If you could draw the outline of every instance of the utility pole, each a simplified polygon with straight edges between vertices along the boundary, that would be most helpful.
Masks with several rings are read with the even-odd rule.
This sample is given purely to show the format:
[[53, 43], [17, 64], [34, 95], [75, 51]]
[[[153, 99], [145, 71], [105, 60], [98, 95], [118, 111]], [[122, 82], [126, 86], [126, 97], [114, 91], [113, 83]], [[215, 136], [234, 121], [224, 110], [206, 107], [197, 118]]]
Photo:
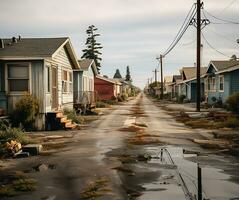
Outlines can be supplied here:
[[201, 0], [197, 0], [197, 27], [196, 25], [197, 31], [197, 71], [196, 69], [197, 73], [197, 96], [196, 109], [199, 113], [200, 112], [201, 96], [201, 83], [200, 79], [201, 73], [200, 74], [201, 60], [201, 5]]
[[163, 99], [164, 88], [163, 75], [163, 65], [162, 61], [163, 57], [164, 56], [160, 55], [160, 62], [161, 76], [161, 99]]
[[197, 165], [198, 180], [198, 199], [196, 200], [202, 200], [202, 171], [200, 170], [202, 170], [200, 166], [199, 167], [199, 162]]
[[157, 74], [158, 70], [156, 69], [154, 70], [153, 70], [155, 78], [155, 83], [157, 84], [158, 79], [157, 78]]
[[162, 61], [164, 56], [162, 55], [159, 56], [161, 57], [156, 57], [156, 58], [160, 63], [161, 78], [161, 86], [160, 90], [161, 88], [161, 93], [160, 98], [163, 99], [164, 88], [163, 73], [163, 62]]

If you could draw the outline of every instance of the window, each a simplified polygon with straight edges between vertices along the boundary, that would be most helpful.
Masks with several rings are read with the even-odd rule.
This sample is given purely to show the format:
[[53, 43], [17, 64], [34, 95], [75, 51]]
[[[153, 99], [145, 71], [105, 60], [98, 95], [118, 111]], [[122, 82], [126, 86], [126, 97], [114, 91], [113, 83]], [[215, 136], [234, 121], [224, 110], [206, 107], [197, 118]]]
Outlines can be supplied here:
[[69, 91], [72, 95], [73, 92], [73, 88], [72, 79], [72, 74], [70, 71], [68, 75], [69, 75]]
[[205, 86], [204, 84], [205, 91], [208, 91], [208, 78], [206, 78], [205, 81]]
[[224, 76], [222, 75], [223, 76], [219, 76], [219, 89], [220, 91], [224, 91]]
[[46, 69], [47, 77], [46, 75], [47, 79], [47, 85], [46, 88], [47, 86], [47, 91], [49, 94], [50, 90], [50, 68], [51, 67], [47, 66], [47, 71]]
[[215, 91], [216, 89], [216, 78], [214, 76], [212, 79], [212, 90]]
[[67, 71], [63, 70], [62, 71], [62, 89], [63, 93], [67, 93], [68, 92], [67, 81]]
[[8, 64], [8, 90], [11, 92], [24, 92], [29, 91], [29, 66], [26, 64]]

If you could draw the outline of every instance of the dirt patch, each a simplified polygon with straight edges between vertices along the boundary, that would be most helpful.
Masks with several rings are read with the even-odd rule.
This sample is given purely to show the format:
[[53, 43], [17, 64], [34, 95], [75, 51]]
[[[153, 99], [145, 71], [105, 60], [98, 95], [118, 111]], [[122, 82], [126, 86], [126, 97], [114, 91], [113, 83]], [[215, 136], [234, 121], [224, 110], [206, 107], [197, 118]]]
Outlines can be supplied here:
[[130, 132], [137, 132], [145, 130], [144, 129], [144, 128], [134, 125], [130, 125], [132, 126], [126, 127], [119, 129], [119, 131]]

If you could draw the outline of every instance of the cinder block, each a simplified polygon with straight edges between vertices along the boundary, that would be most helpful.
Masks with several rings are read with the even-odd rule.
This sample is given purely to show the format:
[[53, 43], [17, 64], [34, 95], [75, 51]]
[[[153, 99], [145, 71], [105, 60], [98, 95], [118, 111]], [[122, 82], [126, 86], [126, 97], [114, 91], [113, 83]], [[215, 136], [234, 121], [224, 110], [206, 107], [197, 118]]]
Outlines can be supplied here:
[[22, 149], [23, 152], [28, 152], [29, 154], [34, 156], [35, 155], [39, 155], [42, 150], [42, 145], [38, 144], [29, 144], [22, 147]]

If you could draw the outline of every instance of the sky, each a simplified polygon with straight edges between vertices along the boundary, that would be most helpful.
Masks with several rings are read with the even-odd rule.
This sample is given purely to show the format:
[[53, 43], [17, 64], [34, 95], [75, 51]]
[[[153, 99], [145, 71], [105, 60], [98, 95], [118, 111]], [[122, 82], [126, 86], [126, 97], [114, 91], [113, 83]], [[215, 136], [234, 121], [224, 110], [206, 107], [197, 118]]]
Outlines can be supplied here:
[[[131, 74], [134, 84], [142, 88], [146, 85], [148, 78], [153, 78], [153, 70], [159, 66], [156, 56], [164, 53], [176, 35], [192, 5], [196, 1], [190, 0], [81, 0], [0, 0], [0, 38], [11, 37], [20, 35], [23, 37], [60, 37], [65, 36], [70, 37], [77, 55], [80, 58], [85, 47], [86, 35], [85, 31], [89, 25], [95, 25], [101, 35], [97, 40], [103, 45], [101, 74], [112, 77], [118, 68], [123, 76], [125, 76], [127, 64], [130, 68]], [[202, 65], [207, 66], [210, 60], [225, 60], [235, 53], [239, 58], [239, 45], [236, 41], [239, 37], [239, 24], [220, 24], [223, 22], [208, 16], [212, 23], [203, 29], [203, 33], [210, 44], [216, 49], [226, 55], [219, 53], [210, 47], [203, 41]], [[190, 26], [178, 45], [163, 60], [163, 74], [168, 75], [179, 74], [180, 67], [194, 66], [196, 58], [196, 27]], [[239, 0], [204, 0], [204, 7], [206, 11], [218, 17], [232, 21], [239, 22]]]

